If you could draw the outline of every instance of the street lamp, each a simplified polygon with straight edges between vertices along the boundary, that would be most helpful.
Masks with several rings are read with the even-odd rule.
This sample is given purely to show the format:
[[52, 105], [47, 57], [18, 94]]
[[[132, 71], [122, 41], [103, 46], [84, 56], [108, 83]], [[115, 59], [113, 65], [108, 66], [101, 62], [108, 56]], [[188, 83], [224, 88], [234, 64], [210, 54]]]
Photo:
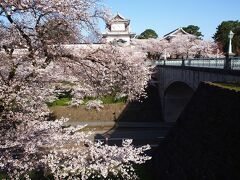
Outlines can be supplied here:
[[231, 63], [232, 60], [232, 56], [233, 58], [234, 54], [232, 51], [232, 39], [234, 35], [235, 34], [231, 31], [230, 31], [228, 36], [229, 40], [229, 47], [225, 62], [224, 67], [224, 69], [231, 69], [232, 65], [232, 61]]
[[233, 55], [232, 48], [232, 39], [234, 35], [235, 34], [231, 31], [230, 31], [228, 36], [229, 40], [229, 46], [228, 55]]

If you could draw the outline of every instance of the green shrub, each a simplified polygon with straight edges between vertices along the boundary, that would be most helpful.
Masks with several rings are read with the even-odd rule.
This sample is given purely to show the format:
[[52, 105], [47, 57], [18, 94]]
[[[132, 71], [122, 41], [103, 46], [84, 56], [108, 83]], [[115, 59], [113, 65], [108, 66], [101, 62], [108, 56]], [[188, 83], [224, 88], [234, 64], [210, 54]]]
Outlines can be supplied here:
[[70, 89], [69, 91], [65, 91], [57, 94], [57, 96], [59, 99], [64, 98], [72, 98], [72, 93], [71, 95], [72, 91]]
[[10, 179], [7, 174], [7, 173], [0, 171], [0, 180], [5, 179]]
[[88, 101], [97, 99], [98, 98], [87, 96], [86, 97], [85, 96], [83, 100], [85, 104], [87, 101], [88, 103]]
[[46, 104], [50, 107], [57, 106], [68, 106], [70, 104], [71, 100], [72, 99], [68, 97], [66, 98], [61, 98], [53, 102], [49, 103]]
[[115, 103], [115, 101], [114, 96], [109, 95], [107, 96], [101, 97], [100, 99], [103, 103], [104, 104], [110, 104]]
[[106, 95], [108, 96], [104, 96], [99, 99], [104, 103], [102, 104], [106, 104], [121, 103], [126, 103], [127, 99], [127, 97], [123, 97], [118, 99], [114, 98], [116, 97], [112, 95]]
[[[88, 102], [90, 100], [100, 99], [103, 103], [103, 104], [107, 104], [122, 103], [126, 103], [127, 99], [127, 97], [123, 97], [118, 99], [114, 98], [116, 97], [112, 95], [106, 95], [108, 96], [99, 97], [101, 98], [90, 97], [88, 96], [83, 99], [84, 103], [84, 104]], [[49, 102], [46, 104], [50, 107], [59, 106], [68, 106], [70, 103], [72, 99], [71, 95], [69, 94], [65, 94], [65, 96], [62, 96], [58, 99], [53, 102]]]
[[123, 97], [118, 99], [116, 99], [114, 95], [105, 95], [107, 96], [103, 96], [99, 98], [93, 97], [85, 97], [84, 99], [84, 103], [88, 102], [90, 100], [100, 99], [103, 103], [103, 104], [107, 104], [122, 103], [126, 103], [127, 99], [127, 97]]

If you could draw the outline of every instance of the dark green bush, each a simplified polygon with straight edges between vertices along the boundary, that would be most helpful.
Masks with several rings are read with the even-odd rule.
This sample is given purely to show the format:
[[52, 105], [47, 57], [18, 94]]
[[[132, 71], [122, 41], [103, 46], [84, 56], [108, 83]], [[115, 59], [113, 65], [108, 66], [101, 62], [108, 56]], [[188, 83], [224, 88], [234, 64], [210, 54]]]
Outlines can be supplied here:
[[68, 97], [66, 98], [62, 98], [50, 103], [48, 103], [46, 104], [50, 107], [55, 106], [68, 106], [71, 100], [72, 99]]

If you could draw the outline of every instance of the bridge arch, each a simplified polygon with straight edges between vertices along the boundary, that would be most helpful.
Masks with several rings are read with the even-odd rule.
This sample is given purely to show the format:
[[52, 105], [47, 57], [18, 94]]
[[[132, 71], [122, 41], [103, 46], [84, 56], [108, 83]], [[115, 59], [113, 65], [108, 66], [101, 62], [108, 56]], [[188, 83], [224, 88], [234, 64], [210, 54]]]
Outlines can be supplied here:
[[167, 122], [175, 122], [185, 107], [187, 103], [188, 103], [194, 92], [194, 90], [191, 86], [184, 82], [179, 81], [175, 81], [170, 83], [169, 83], [164, 92], [163, 103], [164, 120]]

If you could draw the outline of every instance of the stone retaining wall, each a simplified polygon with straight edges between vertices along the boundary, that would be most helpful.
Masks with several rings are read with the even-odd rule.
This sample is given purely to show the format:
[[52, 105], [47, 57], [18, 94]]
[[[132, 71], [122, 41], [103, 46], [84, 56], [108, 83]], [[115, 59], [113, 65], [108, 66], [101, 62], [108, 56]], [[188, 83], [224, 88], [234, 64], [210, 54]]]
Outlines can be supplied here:
[[201, 83], [187, 106], [180, 116], [175, 127], [171, 129], [169, 133], [159, 147], [154, 158], [155, 176], [157, 180], [229, 180], [240, 179], [240, 92], [235, 91], [214, 86], [207, 83]]

